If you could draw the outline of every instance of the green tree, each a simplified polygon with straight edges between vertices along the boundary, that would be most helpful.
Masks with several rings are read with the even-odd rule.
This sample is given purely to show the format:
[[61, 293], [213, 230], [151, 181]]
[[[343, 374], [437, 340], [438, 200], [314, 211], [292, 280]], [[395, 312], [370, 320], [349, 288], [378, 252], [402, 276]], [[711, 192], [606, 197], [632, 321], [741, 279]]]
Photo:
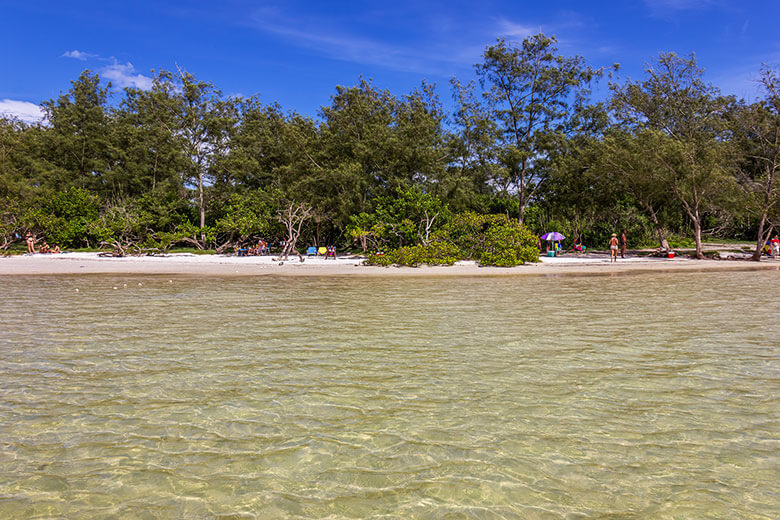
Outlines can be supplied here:
[[[221, 92], [213, 84], [198, 80], [191, 74], [180, 69], [174, 90], [177, 94], [176, 132], [182, 139], [186, 161], [184, 176], [185, 183], [194, 184], [196, 193], [196, 202], [199, 212], [199, 226], [203, 231], [199, 235], [205, 246], [206, 238], [206, 188], [214, 183], [214, 166], [217, 162], [217, 158], [227, 151], [232, 133], [237, 121], [237, 104], [235, 99], [224, 99]], [[173, 81], [173, 76], [169, 73], [160, 73], [169, 81]]]
[[764, 91], [764, 97], [757, 102], [747, 106], [741, 106], [735, 111], [734, 122], [734, 141], [739, 157], [739, 166], [736, 170], [738, 182], [743, 194], [742, 202], [749, 215], [758, 222], [755, 251], [752, 258], [756, 261], [760, 260], [764, 245], [775, 229], [780, 227], [780, 76], [777, 69], [764, 67], [761, 72], [761, 85]]
[[108, 196], [112, 190], [110, 175], [115, 165], [116, 151], [111, 116], [107, 104], [111, 83], [101, 87], [99, 75], [86, 70], [72, 84], [71, 88], [67, 94], [62, 94], [55, 100], [46, 101], [42, 105], [49, 126], [44, 133], [45, 139], [45, 156], [48, 163], [46, 185], [59, 190], [72, 186], [89, 189]]
[[25, 135], [30, 133], [27, 125], [19, 121], [8, 118], [0, 117], [0, 197], [17, 197], [26, 191], [24, 169], [25, 156], [29, 153], [25, 145]]
[[668, 189], [681, 205], [694, 227], [697, 258], [703, 258], [702, 241], [702, 230], [707, 211], [714, 211], [731, 192], [733, 179], [729, 172], [726, 125], [724, 116], [729, 101], [720, 96], [717, 88], [703, 82], [703, 70], [699, 68], [693, 55], [684, 58], [672, 53], [661, 54], [656, 65], [646, 67], [647, 79], [642, 82], [627, 82], [624, 86], [613, 85], [613, 111], [626, 127], [658, 131], [651, 157], [656, 168], [664, 171], [669, 181]]
[[138, 196], [148, 191], [170, 190], [181, 197], [185, 197], [183, 171], [186, 166], [183, 137], [178, 130], [178, 95], [169, 73], [162, 72], [155, 75], [151, 89], [126, 88], [124, 98], [116, 115], [116, 129], [122, 175], [117, 181], [120, 193], [126, 196]]
[[481, 103], [476, 91], [476, 86], [473, 81], [464, 86], [455, 77], [451, 81], [455, 108], [450, 120], [455, 131], [447, 136], [448, 152], [450, 163], [447, 169], [447, 174], [440, 182], [438, 193], [456, 210], [464, 210], [479, 204], [477, 199], [481, 196], [493, 194], [490, 183], [498, 174], [498, 167], [494, 159], [496, 152], [498, 130], [486, 107]]
[[362, 213], [353, 216], [348, 230], [351, 237], [360, 240], [365, 252], [366, 240], [370, 239], [376, 243], [397, 243], [399, 247], [408, 244], [420, 243], [424, 245], [428, 244], [432, 233], [448, 221], [450, 216], [448, 207], [437, 196], [426, 193], [416, 186], [404, 188], [398, 187], [394, 195], [377, 197], [376, 202], [377, 208], [373, 214]]
[[614, 127], [597, 147], [596, 167], [603, 179], [614, 183], [620, 189], [631, 195], [650, 220], [657, 236], [659, 247], [666, 252], [670, 249], [665, 233], [664, 210], [672, 201], [668, 192], [668, 186], [674, 181], [668, 169], [659, 167], [655, 154], [663, 145], [665, 137], [660, 131], [640, 128], [630, 131]]
[[581, 56], [567, 57], [559, 55], [555, 38], [538, 34], [525, 39], [519, 47], [500, 38], [495, 45], [487, 47], [483, 55], [483, 62], [475, 66], [481, 82], [485, 89], [484, 96], [490, 111], [490, 115], [500, 131], [500, 138], [495, 160], [501, 167], [501, 174], [494, 180], [503, 190], [515, 193], [519, 203], [519, 222], [523, 222], [526, 208], [549, 176], [549, 157], [558, 139], [571, 132], [575, 114], [586, 100], [588, 84], [601, 74], [601, 70], [595, 70], [586, 65]]
[[328, 210], [334, 214], [336, 225], [343, 226], [349, 223], [349, 215], [372, 211], [376, 197], [392, 194], [399, 187], [417, 184], [425, 189], [433, 190], [444, 172], [447, 154], [444, 149], [443, 114], [432, 85], [427, 84], [398, 99], [387, 91], [378, 90], [369, 82], [362, 80], [356, 87], [338, 87], [330, 106], [321, 108], [324, 124], [322, 130], [322, 157], [311, 171], [310, 184], [306, 191], [327, 194], [326, 200], [316, 206], [322, 211]]

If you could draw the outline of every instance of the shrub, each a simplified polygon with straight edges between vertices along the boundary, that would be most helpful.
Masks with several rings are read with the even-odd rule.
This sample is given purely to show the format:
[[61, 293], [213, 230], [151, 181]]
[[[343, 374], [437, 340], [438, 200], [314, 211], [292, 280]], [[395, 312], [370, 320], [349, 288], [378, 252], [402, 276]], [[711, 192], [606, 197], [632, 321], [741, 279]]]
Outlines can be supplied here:
[[423, 264], [430, 265], [451, 265], [462, 258], [461, 252], [454, 244], [441, 240], [436, 240], [426, 245], [422, 244], [411, 246], [407, 246], [392, 250], [386, 254], [374, 254], [369, 256], [366, 263], [370, 265], [388, 266], [393, 264], [398, 265], [411, 266], [415, 267]]
[[101, 202], [99, 197], [79, 188], [71, 188], [66, 191], [57, 193], [49, 197], [45, 197], [24, 217], [33, 229], [40, 230], [48, 241], [66, 247], [75, 247], [94, 244], [100, 241], [106, 233], [95, 223], [98, 219]]
[[536, 237], [529, 230], [505, 215], [480, 215], [469, 211], [456, 216], [450, 224], [434, 233], [430, 243], [404, 247], [390, 251], [383, 255], [370, 255], [366, 262], [371, 265], [400, 265], [415, 266], [423, 264], [432, 265], [451, 265], [460, 260], [470, 259], [475, 260], [481, 265], [490, 266], [511, 267], [525, 263], [538, 261], [539, 253], [536, 247]]

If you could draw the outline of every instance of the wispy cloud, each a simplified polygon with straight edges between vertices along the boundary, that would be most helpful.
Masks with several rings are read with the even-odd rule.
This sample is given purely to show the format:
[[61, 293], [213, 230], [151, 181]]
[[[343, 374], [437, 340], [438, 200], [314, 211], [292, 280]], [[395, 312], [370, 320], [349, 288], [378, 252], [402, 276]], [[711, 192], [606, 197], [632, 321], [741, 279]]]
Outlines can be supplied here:
[[137, 73], [133, 64], [129, 61], [124, 63], [120, 62], [113, 56], [105, 58], [97, 54], [88, 53], [76, 50], [67, 51], [60, 56], [75, 59], [82, 61], [93, 60], [109, 64], [96, 69], [100, 76], [111, 81], [116, 86], [120, 88], [132, 87], [147, 90], [152, 88], [153, 81], [150, 77]]
[[498, 21], [497, 31], [500, 35], [512, 39], [524, 39], [534, 34], [541, 32], [541, 26], [534, 26], [513, 22], [503, 18]]
[[[578, 30], [583, 22], [576, 13], [559, 12], [554, 22], [543, 26], [532, 21], [500, 15], [491, 15], [477, 19], [450, 18], [423, 9], [408, 16], [415, 16], [414, 37], [398, 41], [387, 28], [393, 23], [391, 14], [380, 12], [363, 13], [362, 17], [344, 18], [337, 15], [309, 14], [302, 16], [289, 14], [282, 5], [257, 8], [240, 23], [283, 40], [288, 44], [331, 59], [407, 72], [446, 76], [470, 67], [480, 61], [486, 45], [490, 45], [499, 37], [520, 41], [541, 31], [564, 30]], [[382, 26], [383, 30], [376, 30], [377, 26]]]
[[94, 58], [98, 57], [98, 55], [84, 52], [77, 50], [73, 50], [71, 51], [67, 51], [60, 56], [70, 58], [76, 59], [82, 61], [86, 61], [87, 59]]
[[426, 40], [409, 43], [398, 43], [360, 34], [353, 29], [345, 29], [348, 24], [342, 23], [337, 19], [310, 17], [306, 19], [288, 17], [276, 9], [265, 8], [254, 11], [247, 24], [260, 31], [282, 38], [289, 44], [335, 60], [378, 66], [389, 69], [410, 72], [418, 72], [448, 75], [452, 73], [454, 68], [472, 65], [480, 55], [473, 52], [474, 46], [468, 42], [463, 42], [464, 38], [451, 39], [443, 37], [440, 33], [448, 29], [448, 24], [440, 24], [436, 31], [430, 31]]
[[645, 4], [654, 16], [662, 16], [672, 14], [681, 11], [692, 11], [712, 8], [721, 6], [723, 0], [645, 0]]
[[33, 124], [39, 122], [44, 118], [44, 114], [38, 105], [29, 102], [9, 99], [2, 99], [0, 102], [0, 115], [11, 118], [20, 120], [27, 123]]
[[764, 94], [760, 82], [760, 72], [763, 65], [776, 68], [780, 66], [780, 50], [776, 51], [753, 56], [747, 56], [741, 65], [717, 72], [707, 79], [717, 86], [724, 94], [731, 94], [749, 101], [753, 101]]

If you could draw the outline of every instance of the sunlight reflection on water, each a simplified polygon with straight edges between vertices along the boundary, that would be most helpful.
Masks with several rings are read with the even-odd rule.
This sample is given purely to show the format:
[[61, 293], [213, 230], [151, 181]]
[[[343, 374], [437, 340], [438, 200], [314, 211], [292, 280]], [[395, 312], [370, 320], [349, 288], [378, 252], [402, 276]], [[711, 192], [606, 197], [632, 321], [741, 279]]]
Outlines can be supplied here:
[[274, 518], [461, 517], [465, 518], [690, 517], [778, 518], [780, 502], [776, 489], [780, 442], [780, 305], [778, 272], [647, 274], [615, 277], [495, 278], [190, 278], [111, 276], [0, 279], [4, 297], [0, 302], [0, 518], [141, 516], [179, 518], [243, 515]]

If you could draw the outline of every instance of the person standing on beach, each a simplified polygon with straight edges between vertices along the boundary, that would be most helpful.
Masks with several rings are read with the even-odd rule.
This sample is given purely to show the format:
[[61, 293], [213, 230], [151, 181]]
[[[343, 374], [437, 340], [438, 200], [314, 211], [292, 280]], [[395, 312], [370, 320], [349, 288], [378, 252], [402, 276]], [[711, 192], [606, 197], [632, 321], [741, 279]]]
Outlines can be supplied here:
[[28, 232], [26, 236], [26, 241], [27, 245], [28, 253], [32, 254], [36, 253], [34, 245], [35, 245], [35, 239], [32, 235], [32, 234]]
[[773, 259], [777, 259], [780, 255], [780, 237], [779, 239], [777, 234], [772, 238], [771, 243], [771, 247]]
[[626, 232], [627, 231], [623, 230], [620, 237], [620, 248], [621, 258], [625, 258], [626, 251], [627, 247], [627, 239]]
[[613, 233], [609, 242], [610, 250], [610, 263], [617, 261], [618, 245], [618, 241], [617, 234]]

